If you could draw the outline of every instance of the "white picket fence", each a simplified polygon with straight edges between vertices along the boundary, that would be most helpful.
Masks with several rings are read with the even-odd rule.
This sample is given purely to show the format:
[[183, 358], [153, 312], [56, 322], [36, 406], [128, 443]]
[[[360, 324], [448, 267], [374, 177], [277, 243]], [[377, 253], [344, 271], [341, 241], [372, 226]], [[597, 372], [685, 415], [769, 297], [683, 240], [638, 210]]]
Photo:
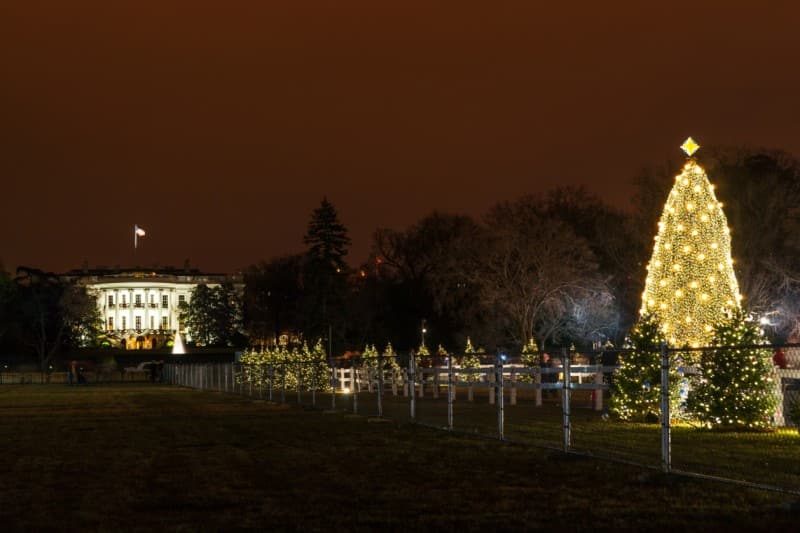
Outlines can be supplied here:
[[[348, 393], [377, 392], [382, 381], [384, 392], [391, 392], [393, 396], [409, 397], [409, 370], [385, 370], [381, 380], [377, 369], [366, 367], [335, 368], [335, 386], [340, 392]], [[563, 374], [561, 368], [543, 369], [513, 364], [502, 367], [503, 387], [507, 394], [510, 405], [516, 405], [519, 390], [532, 389], [536, 406], [542, 406], [542, 390], [559, 390], [563, 388]], [[467, 401], [474, 401], [476, 391], [485, 392], [490, 405], [495, 403], [496, 379], [497, 373], [494, 365], [482, 365], [477, 368], [462, 368], [454, 365], [453, 401], [458, 399], [459, 391], [466, 394]], [[417, 368], [414, 383], [414, 395], [422, 399], [428, 394], [435, 399], [447, 394], [449, 371], [447, 367]], [[603, 373], [613, 373], [615, 367], [604, 367], [596, 365], [572, 366], [570, 374], [570, 388], [597, 391], [607, 390], [608, 386], [603, 383]], [[595, 392], [592, 396], [593, 409], [599, 411], [603, 409], [603, 394]], [[521, 376], [531, 376], [532, 382], [521, 381]], [[543, 376], [553, 376], [552, 380], [543, 382]]]

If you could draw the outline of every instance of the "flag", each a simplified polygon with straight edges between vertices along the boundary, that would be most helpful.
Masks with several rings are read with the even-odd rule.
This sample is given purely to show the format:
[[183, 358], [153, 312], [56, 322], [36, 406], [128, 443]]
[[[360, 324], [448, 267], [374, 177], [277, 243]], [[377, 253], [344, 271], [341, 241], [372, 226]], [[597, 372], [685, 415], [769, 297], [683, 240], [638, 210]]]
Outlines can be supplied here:
[[134, 245], [135, 249], [138, 248], [138, 238], [141, 237], [145, 236], [146, 234], [145, 230], [138, 226], [138, 225], [134, 225]]

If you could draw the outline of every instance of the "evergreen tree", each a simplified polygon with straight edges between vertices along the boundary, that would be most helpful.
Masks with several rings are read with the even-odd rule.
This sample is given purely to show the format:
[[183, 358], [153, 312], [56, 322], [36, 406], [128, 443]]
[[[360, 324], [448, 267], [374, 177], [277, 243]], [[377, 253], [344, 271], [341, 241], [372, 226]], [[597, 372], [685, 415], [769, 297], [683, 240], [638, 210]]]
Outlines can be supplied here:
[[[682, 347], [707, 345], [713, 334], [713, 325], [733, 310], [739, 309], [739, 289], [732, 265], [730, 233], [725, 215], [704, 170], [691, 156], [677, 177], [663, 210], [648, 270], [640, 315], [654, 314], [670, 345]], [[691, 155], [697, 147], [689, 138], [685, 145], [695, 145], [686, 152]]]
[[[620, 354], [619, 361], [620, 365], [614, 376], [610, 406], [611, 411], [617, 414], [622, 420], [635, 421], [657, 421], [660, 417], [660, 391], [661, 379], [660, 344], [666, 340], [659, 323], [653, 316], [644, 316], [632, 329], [629, 340], [631, 346], [629, 351]], [[678, 405], [680, 398], [678, 392], [680, 384], [676, 365], [671, 365], [669, 378], [670, 384], [671, 413], [675, 419], [679, 414]]]
[[[476, 369], [480, 368], [480, 359], [478, 354], [484, 351], [481, 349], [476, 350], [473, 345], [470, 338], [467, 337], [465, 350], [459, 366], [463, 369]], [[460, 380], [470, 382], [476, 382], [480, 380], [480, 375], [473, 373], [465, 374]]]
[[[540, 358], [538, 347], [533, 337], [531, 337], [527, 343], [523, 347], [521, 354], [521, 363], [527, 368], [532, 368], [539, 367], [541, 359]], [[522, 382], [530, 383], [534, 382], [534, 376], [529, 374], [525, 374], [520, 376], [519, 380]]]
[[180, 308], [180, 322], [187, 330], [191, 338], [196, 344], [208, 346], [215, 345], [235, 345], [243, 340], [240, 332], [241, 324], [241, 301], [234, 287], [228, 283], [217, 287], [209, 287], [204, 284], [199, 284], [192, 291], [190, 300], [182, 304]]
[[[308, 248], [306, 254], [306, 265], [304, 271], [304, 316], [305, 320], [304, 333], [306, 338], [321, 338], [327, 336], [329, 329], [338, 341], [344, 340], [344, 308], [348, 267], [344, 260], [351, 242], [346, 228], [339, 220], [335, 207], [324, 197], [320, 206], [313, 211], [304, 240]], [[337, 342], [336, 349], [341, 348], [341, 342]]]
[[703, 352], [700, 362], [701, 376], [696, 381], [688, 397], [688, 407], [695, 417], [706, 425], [730, 428], [765, 428], [770, 426], [777, 406], [775, 393], [774, 372], [771, 349], [755, 347], [767, 343], [758, 324], [739, 312], [715, 326], [711, 344], [714, 348]]
[[329, 269], [333, 271], [344, 271], [347, 267], [343, 257], [349, 253], [347, 249], [351, 243], [346, 227], [339, 221], [337, 212], [334, 206], [324, 197], [319, 207], [314, 210], [303, 241], [308, 247], [307, 254], [309, 259], [316, 267]]

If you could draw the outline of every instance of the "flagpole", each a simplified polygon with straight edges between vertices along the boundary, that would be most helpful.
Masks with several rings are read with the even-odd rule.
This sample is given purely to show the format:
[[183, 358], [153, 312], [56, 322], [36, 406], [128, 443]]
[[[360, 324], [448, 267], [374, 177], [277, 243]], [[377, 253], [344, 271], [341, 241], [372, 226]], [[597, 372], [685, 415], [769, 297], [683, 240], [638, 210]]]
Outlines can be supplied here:
[[134, 248], [137, 249], [138, 247], [138, 225], [135, 225], [134, 232]]

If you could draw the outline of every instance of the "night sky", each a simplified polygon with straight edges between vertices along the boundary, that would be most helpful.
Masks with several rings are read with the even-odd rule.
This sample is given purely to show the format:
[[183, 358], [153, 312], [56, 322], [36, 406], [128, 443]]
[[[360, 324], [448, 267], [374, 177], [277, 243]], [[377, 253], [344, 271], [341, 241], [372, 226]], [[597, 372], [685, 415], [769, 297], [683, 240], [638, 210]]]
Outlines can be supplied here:
[[[435, 209], [481, 216], [495, 202], [565, 184], [582, 184], [619, 208], [630, 206], [631, 178], [643, 167], [682, 159], [678, 147], [689, 134], [703, 145], [745, 145], [783, 149], [800, 156], [800, 9], [795, 2], [533, 2], [485, 2], [387, 1], [68, 1], [1, 1], [0, 5], [0, 259], [9, 271], [22, 264], [60, 272], [82, 266], [183, 265], [185, 259], [205, 271], [234, 272], [262, 259], [300, 251], [309, 215], [326, 194], [353, 236], [351, 264], [365, 260], [376, 227], [404, 228]], [[133, 227], [136, 222], [149, 232], [133, 255]]]

